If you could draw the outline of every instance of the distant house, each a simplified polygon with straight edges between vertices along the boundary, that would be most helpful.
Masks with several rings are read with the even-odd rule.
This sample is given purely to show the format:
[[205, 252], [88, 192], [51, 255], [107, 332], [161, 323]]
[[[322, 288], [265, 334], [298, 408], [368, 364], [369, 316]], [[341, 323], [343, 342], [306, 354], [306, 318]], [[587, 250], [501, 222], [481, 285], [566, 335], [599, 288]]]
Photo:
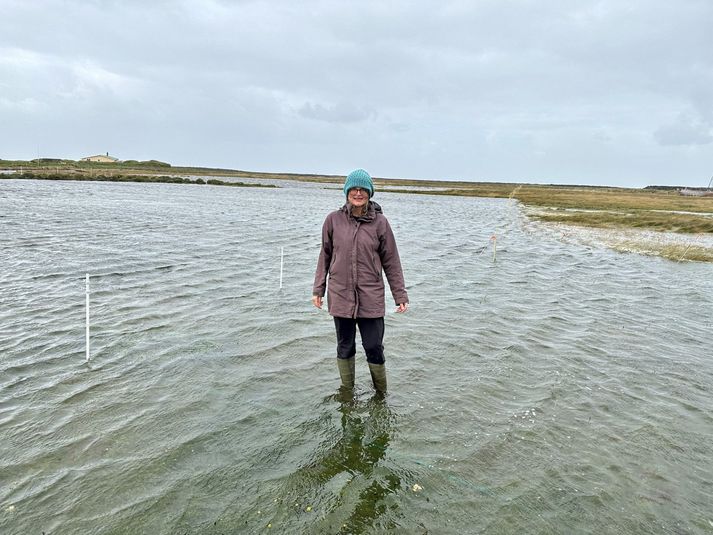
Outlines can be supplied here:
[[108, 155], [110, 154], [107, 151], [106, 155], [97, 155], [85, 157], [80, 160], [81, 161], [93, 162], [108, 163], [114, 163], [119, 162], [119, 159]]

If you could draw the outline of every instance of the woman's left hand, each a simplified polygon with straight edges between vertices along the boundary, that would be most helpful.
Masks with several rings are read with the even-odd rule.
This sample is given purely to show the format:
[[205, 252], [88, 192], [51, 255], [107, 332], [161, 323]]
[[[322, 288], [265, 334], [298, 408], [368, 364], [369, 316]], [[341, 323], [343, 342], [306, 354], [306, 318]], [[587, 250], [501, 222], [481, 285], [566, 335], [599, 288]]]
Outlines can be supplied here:
[[397, 308], [396, 311], [398, 313], [403, 313], [407, 311], [408, 309], [408, 303], [400, 303]]

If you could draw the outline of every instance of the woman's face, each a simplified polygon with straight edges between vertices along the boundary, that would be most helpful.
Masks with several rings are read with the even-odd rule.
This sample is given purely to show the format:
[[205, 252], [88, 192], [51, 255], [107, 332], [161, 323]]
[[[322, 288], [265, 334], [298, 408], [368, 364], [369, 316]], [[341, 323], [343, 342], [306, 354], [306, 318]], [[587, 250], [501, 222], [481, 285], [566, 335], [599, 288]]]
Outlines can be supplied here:
[[348, 200], [351, 205], [355, 207], [361, 207], [367, 204], [369, 197], [367, 189], [361, 188], [353, 188], [348, 191]]

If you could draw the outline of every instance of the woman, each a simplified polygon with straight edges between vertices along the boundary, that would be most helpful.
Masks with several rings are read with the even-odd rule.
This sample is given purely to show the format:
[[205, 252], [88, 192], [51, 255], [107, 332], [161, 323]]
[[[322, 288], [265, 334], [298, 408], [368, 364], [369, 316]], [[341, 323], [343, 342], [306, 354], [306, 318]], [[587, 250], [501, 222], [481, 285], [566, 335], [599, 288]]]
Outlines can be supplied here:
[[322, 299], [328, 285], [328, 311], [334, 318], [337, 337], [337, 362], [343, 388], [352, 389], [354, 385], [356, 348], [355, 344], [356, 328], [358, 326], [374, 386], [378, 393], [386, 393], [387, 386], [383, 345], [385, 305], [382, 269], [385, 273], [399, 314], [408, 310], [408, 299], [398, 251], [391, 228], [379, 205], [371, 200], [374, 194], [373, 180], [365, 170], [357, 169], [347, 176], [343, 189], [346, 196], [346, 203], [340, 210], [334, 211], [327, 216], [322, 229], [322, 244], [314, 281], [312, 303], [318, 308], [322, 309]]

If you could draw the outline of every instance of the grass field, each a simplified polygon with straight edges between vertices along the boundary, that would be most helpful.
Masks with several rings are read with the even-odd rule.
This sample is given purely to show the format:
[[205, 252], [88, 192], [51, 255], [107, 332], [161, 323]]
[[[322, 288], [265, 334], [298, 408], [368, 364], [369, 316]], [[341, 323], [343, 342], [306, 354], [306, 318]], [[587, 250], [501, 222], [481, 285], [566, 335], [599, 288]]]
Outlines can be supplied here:
[[631, 227], [685, 233], [713, 233], [713, 216], [654, 211], [625, 210], [619, 211], [580, 211], [549, 210], [531, 215], [537, 219], [548, 222], [556, 222], [568, 224], [604, 228]]
[[493, 184], [480, 183], [441, 191], [419, 190], [390, 190], [433, 195], [449, 195], [514, 198], [526, 205], [544, 209], [529, 215], [543, 221], [604, 228], [631, 227], [685, 233], [713, 233], [713, 197], [687, 197], [670, 190], [648, 190], [617, 188], [599, 188], [572, 186]]

